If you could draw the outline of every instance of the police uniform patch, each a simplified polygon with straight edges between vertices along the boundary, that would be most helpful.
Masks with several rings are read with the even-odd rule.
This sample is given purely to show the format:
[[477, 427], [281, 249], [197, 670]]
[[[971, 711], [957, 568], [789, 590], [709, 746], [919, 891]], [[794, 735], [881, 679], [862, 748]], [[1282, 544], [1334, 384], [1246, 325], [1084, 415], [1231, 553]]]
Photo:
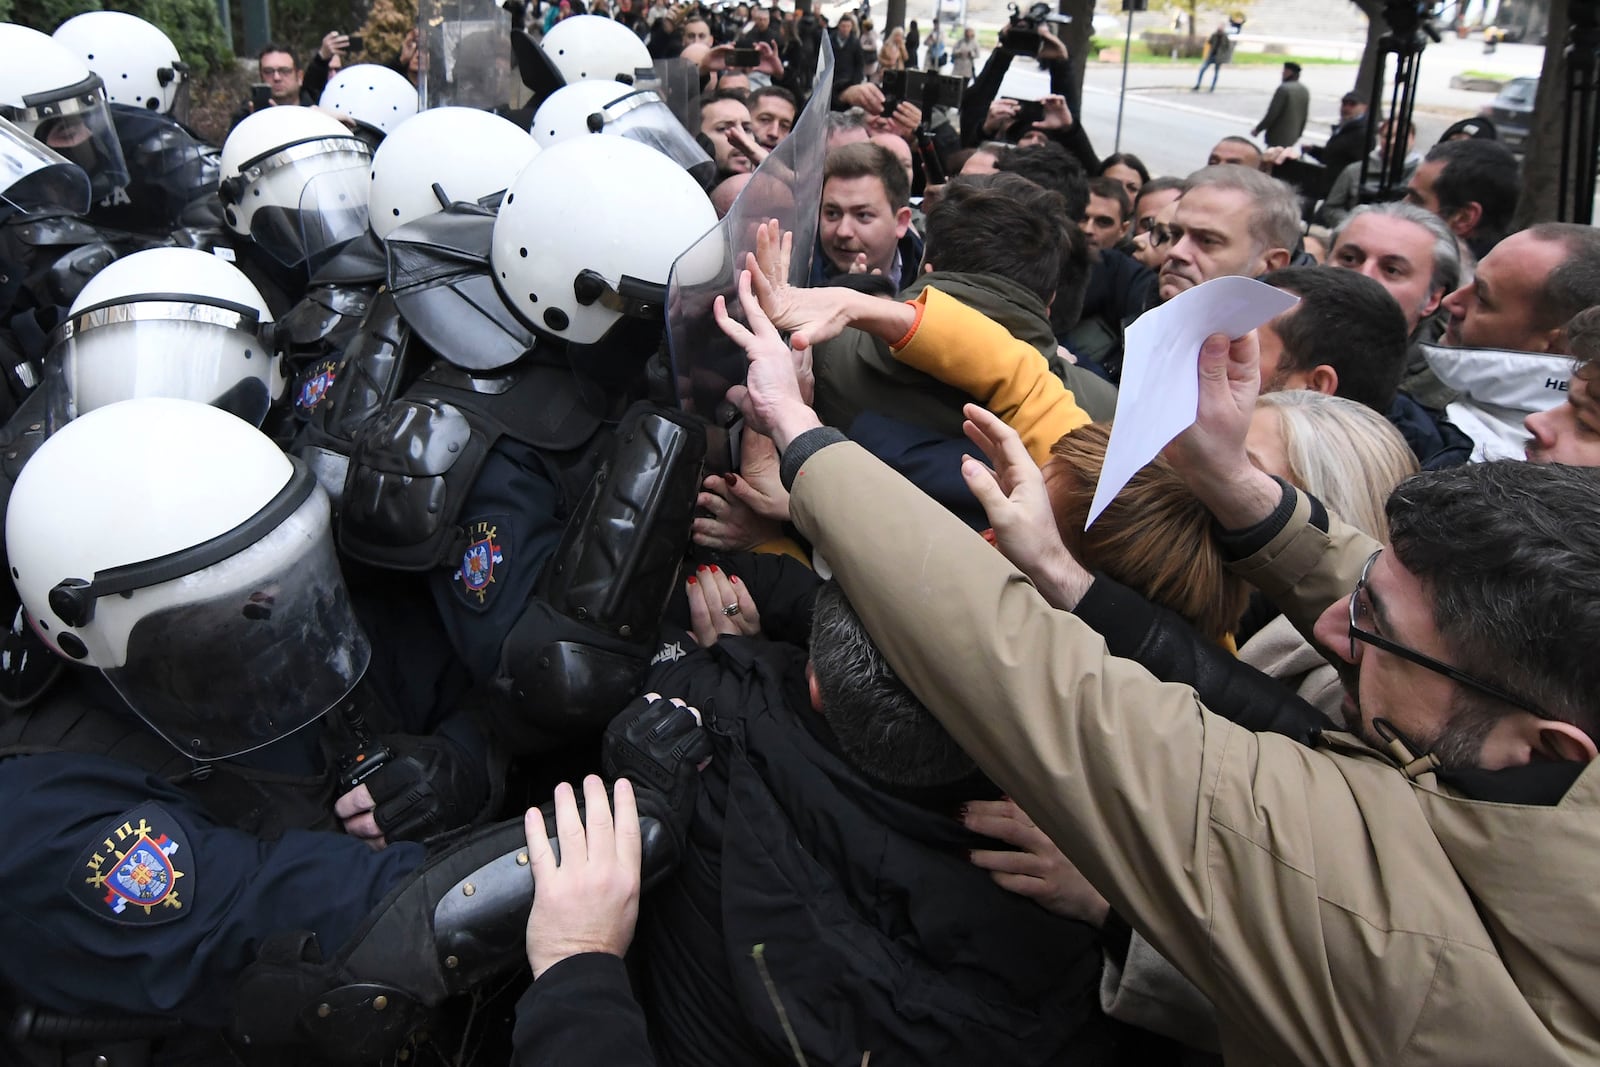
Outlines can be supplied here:
[[188, 912], [194, 888], [194, 860], [186, 838], [176, 821], [156, 803], [137, 807], [100, 828], [75, 865], [67, 880], [67, 893], [89, 911], [109, 921], [129, 925], [156, 925], [176, 920]]
[[481, 610], [489, 605], [508, 571], [508, 557], [503, 541], [502, 527], [509, 521], [502, 517], [492, 517], [467, 524], [464, 529], [466, 543], [458, 569], [452, 574], [451, 583], [457, 594], [467, 605]]
[[335, 383], [340, 365], [336, 360], [323, 360], [308, 368], [301, 380], [295, 395], [294, 405], [298, 413], [305, 415], [316, 409], [324, 400]]

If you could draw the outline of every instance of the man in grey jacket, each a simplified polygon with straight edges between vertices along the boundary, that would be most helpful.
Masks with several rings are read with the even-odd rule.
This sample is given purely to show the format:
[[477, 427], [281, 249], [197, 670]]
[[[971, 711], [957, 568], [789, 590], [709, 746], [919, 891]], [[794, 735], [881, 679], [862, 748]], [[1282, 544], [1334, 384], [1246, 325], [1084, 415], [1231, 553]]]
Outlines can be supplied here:
[[1309, 90], [1300, 82], [1301, 66], [1291, 61], [1285, 63], [1282, 70], [1282, 82], [1275, 92], [1265, 115], [1251, 132], [1256, 135], [1265, 131], [1265, 140], [1269, 147], [1291, 146], [1297, 144], [1306, 126], [1309, 108]]

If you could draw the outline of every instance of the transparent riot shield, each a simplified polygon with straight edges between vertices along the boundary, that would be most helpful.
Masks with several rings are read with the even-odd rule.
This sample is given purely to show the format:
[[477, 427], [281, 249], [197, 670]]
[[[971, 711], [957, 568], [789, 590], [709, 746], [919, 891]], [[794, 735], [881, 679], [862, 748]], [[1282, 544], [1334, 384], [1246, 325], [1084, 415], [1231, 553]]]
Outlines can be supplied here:
[[[726, 296], [730, 312], [742, 320], [736, 289], [737, 272], [744, 267], [747, 253], [754, 252], [756, 230], [766, 219], [777, 218], [782, 228], [794, 232], [790, 283], [807, 285], [817, 228], [833, 70], [833, 53], [825, 34], [812, 84], [812, 94], [790, 133], [759, 166], [721, 223], [678, 258], [673, 267], [668, 291], [668, 339], [680, 407], [703, 418], [711, 427], [713, 456], [719, 450], [718, 429], [730, 421], [718, 414], [729, 388], [745, 380], [746, 360], [742, 350], [722, 333], [713, 318], [712, 305], [717, 294]], [[738, 463], [735, 446], [723, 461]]]
[[497, 0], [418, 0], [419, 80], [419, 110], [443, 106], [460, 106], [502, 111], [523, 105], [530, 95], [521, 83], [513, 58], [511, 39], [511, 16]]
[[680, 58], [655, 60], [649, 76], [642, 74], [634, 83], [635, 89], [654, 91], [688, 131], [699, 130], [700, 78], [698, 66]]

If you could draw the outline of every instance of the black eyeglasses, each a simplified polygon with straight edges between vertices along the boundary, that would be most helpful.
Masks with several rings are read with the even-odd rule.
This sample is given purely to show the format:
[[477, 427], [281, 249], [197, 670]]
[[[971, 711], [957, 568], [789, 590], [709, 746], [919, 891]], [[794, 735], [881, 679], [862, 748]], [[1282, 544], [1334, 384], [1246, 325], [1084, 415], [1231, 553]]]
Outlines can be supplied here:
[[1174, 227], [1170, 228], [1157, 222], [1154, 218], [1140, 219], [1137, 228], [1139, 233], [1148, 236], [1148, 243], [1153, 248], [1159, 248], [1170, 242], [1174, 242], [1182, 237], [1182, 230]]
[[1362, 628], [1358, 623], [1366, 613], [1366, 588], [1370, 571], [1382, 551], [1381, 547], [1368, 558], [1350, 598], [1349, 617], [1350, 657], [1353, 662], [1357, 656], [1357, 641], [1383, 650], [1500, 701], [1543, 718], [1550, 717], [1533, 703], [1510, 694], [1498, 687], [1480, 680], [1452, 666]]

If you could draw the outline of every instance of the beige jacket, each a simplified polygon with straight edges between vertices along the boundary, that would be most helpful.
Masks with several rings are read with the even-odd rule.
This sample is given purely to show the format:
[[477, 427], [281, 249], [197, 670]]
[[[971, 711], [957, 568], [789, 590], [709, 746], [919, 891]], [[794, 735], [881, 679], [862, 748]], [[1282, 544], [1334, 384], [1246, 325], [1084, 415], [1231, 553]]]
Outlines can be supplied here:
[[[1253, 734], [1205, 710], [1186, 686], [1158, 683], [1136, 663], [1108, 657], [1102, 641], [1073, 615], [1052, 610], [1024, 577], [962, 524], [855, 445], [826, 446], [803, 465], [792, 496], [793, 520], [826, 556], [887, 659], [991, 777], [1026, 809], [1132, 924], [1217, 1006], [1224, 1050], [1231, 1063], [1533, 1065], [1600, 1061], [1600, 771], [1591, 767], [1556, 807], [1523, 807], [1470, 801], [1444, 791], [1429, 774], [1414, 781], [1354, 738], [1335, 733], [1325, 748], [1309, 749], [1281, 736]], [[1303, 497], [1288, 528], [1240, 568], [1302, 624], [1351, 588], [1372, 542], [1337, 522], [1331, 535], [1314, 529]]]
[[1298, 696], [1318, 709], [1336, 726], [1342, 721], [1340, 710], [1344, 692], [1338, 673], [1284, 616], [1277, 616], [1253, 635], [1238, 651], [1238, 658], [1294, 690]]

